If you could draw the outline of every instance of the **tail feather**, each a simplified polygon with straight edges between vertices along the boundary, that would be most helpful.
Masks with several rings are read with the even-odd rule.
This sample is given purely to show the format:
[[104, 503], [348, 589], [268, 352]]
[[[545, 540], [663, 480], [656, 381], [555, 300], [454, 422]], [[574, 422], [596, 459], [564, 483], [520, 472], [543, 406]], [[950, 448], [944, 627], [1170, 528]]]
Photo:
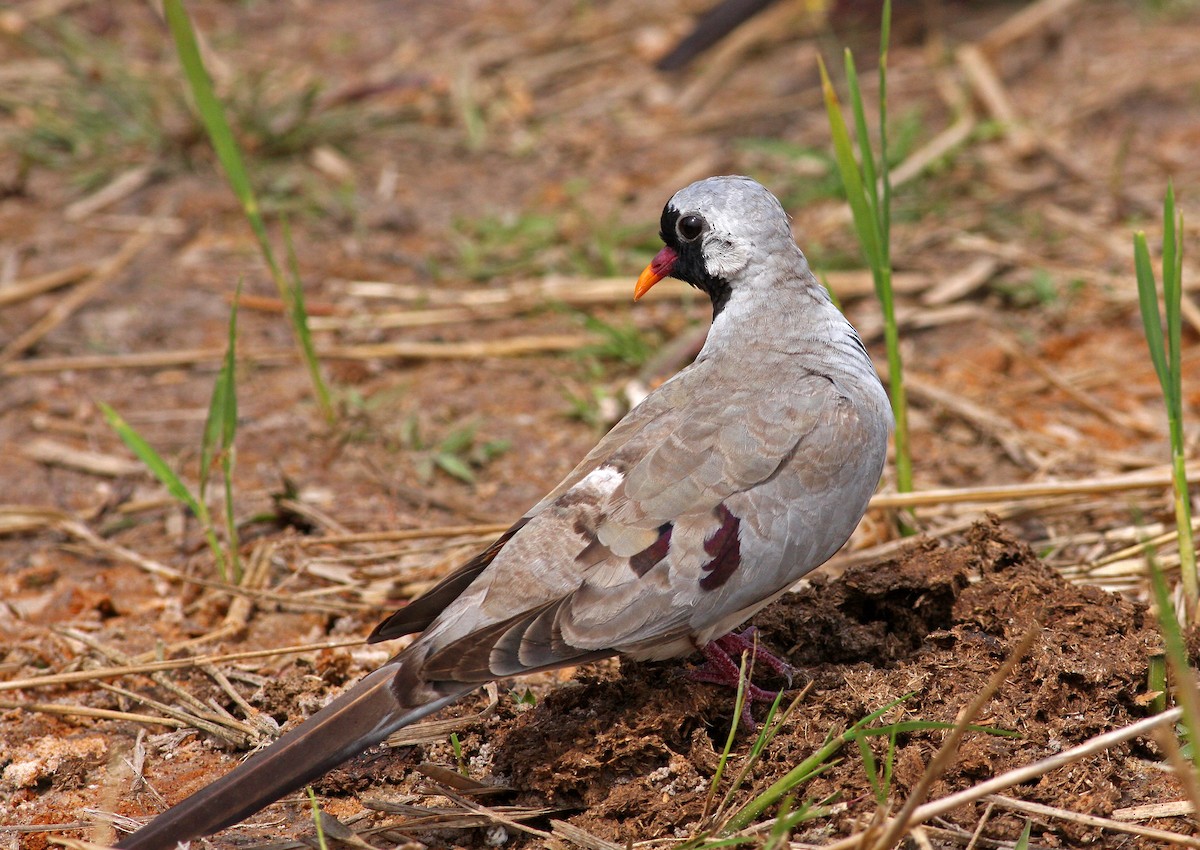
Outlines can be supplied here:
[[330, 704], [262, 752], [255, 754], [228, 774], [182, 801], [115, 845], [126, 850], [170, 850], [179, 842], [205, 836], [241, 821], [286, 794], [297, 789], [370, 746], [383, 741], [389, 734], [453, 702], [478, 685], [464, 685], [445, 695], [413, 707], [401, 698], [404, 663], [398, 659], [371, 673]]

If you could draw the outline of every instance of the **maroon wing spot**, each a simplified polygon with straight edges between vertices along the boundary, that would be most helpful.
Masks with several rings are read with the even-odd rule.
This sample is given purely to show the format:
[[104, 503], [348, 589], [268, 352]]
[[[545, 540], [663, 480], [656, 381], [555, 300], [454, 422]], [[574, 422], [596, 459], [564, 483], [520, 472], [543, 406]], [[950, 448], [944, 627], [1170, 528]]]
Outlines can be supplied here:
[[704, 550], [713, 559], [701, 567], [707, 574], [699, 580], [700, 587], [706, 591], [713, 590], [723, 585], [733, 574], [741, 564], [740, 546], [739, 539], [740, 519], [731, 513], [725, 505], [721, 504], [716, 511], [722, 525], [704, 541]]
[[632, 556], [629, 562], [631, 568], [638, 577], [642, 577], [666, 556], [669, 550], [671, 535], [673, 527], [671, 523], [665, 523], [658, 528], [659, 536], [650, 546]]

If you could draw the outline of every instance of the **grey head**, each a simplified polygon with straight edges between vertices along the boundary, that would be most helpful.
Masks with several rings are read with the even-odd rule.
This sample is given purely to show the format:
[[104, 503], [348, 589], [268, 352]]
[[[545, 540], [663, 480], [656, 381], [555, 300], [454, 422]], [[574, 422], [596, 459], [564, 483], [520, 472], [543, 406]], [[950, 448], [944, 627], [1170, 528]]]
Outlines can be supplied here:
[[793, 239], [787, 214], [778, 200], [761, 184], [746, 176], [719, 176], [698, 181], [678, 191], [664, 207], [660, 224], [660, 236], [665, 245], [640, 279], [636, 293], [638, 297], [659, 280], [668, 276], [681, 280], [707, 293], [713, 301], [714, 316], [722, 310], [732, 291], [748, 268], [772, 258], [786, 263], [803, 262], [803, 257]]

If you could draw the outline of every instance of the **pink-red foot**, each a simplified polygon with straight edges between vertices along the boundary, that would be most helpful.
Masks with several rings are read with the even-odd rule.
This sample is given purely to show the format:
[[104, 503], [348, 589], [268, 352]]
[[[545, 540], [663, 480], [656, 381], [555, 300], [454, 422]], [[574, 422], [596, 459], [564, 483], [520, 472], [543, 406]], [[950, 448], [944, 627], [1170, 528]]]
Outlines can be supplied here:
[[764, 689], [749, 680], [755, 665], [760, 663], [776, 674], [785, 677], [790, 686], [796, 669], [761, 646], [756, 638], [756, 628], [750, 627], [740, 633], [730, 633], [700, 648], [705, 658], [705, 664], [690, 670], [687, 675], [692, 680], [722, 685], [736, 689], [740, 680], [740, 661], [743, 654], [749, 655], [745, 696], [740, 724], [749, 731], [754, 731], [757, 727], [751, 713], [752, 705], [757, 702], [774, 702], [780, 692]]

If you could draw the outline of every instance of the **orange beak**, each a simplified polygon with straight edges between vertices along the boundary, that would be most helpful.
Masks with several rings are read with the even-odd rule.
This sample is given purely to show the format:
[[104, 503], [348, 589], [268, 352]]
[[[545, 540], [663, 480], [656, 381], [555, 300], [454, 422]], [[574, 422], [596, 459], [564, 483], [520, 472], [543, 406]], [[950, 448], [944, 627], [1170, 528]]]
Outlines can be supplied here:
[[678, 259], [678, 255], [671, 247], [664, 247], [641, 273], [636, 283], [634, 293], [634, 301], [639, 300], [658, 282], [673, 272], [675, 264]]

